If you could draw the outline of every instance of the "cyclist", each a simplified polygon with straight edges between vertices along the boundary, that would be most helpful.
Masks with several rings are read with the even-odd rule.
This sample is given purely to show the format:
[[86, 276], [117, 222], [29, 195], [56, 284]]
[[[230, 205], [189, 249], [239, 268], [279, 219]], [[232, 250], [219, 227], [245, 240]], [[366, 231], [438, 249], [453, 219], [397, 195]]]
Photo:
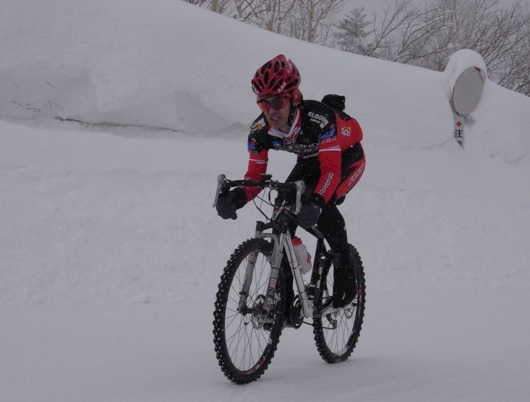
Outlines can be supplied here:
[[[286, 181], [304, 180], [308, 194], [297, 217], [299, 225], [309, 228], [316, 223], [328, 242], [337, 262], [334, 272], [333, 307], [344, 307], [354, 299], [356, 286], [353, 271], [353, 258], [349, 250], [345, 221], [337, 206], [343, 202], [347, 193], [355, 186], [364, 172], [365, 158], [361, 143], [363, 134], [358, 122], [343, 111], [345, 98], [337, 95], [326, 95], [321, 102], [314, 100], [304, 100], [299, 89], [301, 78], [298, 70], [294, 63], [283, 55], [278, 55], [257, 70], [251, 82], [253, 91], [257, 96], [257, 103], [262, 112], [252, 124], [248, 138], [249, 162], [245, 180], [259, 180], [267, 169], [269, 150], [283, 150], [297, 155], [297, 161]], [[255, 187], [234, 188], [226, 197], [220, 197], [216, 206], [218, 214], [225, 219], [237, 219], [236, 211], [257, 196], [260, 190]], [[293, 236], [296, 226], [290, 229]]]

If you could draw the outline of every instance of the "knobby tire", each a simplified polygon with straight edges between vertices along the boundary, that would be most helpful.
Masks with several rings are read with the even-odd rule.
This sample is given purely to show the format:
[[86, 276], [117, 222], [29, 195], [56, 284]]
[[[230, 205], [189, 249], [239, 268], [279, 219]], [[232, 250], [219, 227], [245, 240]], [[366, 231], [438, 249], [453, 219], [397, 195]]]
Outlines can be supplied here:
[[[254, 238], [244, 242], [234, 251], [223, 271], [216, 296], [213, 326], [214, 341], [216, 356], [222, 371], [228, 379], [238, 384], [244, 384], [257, 380], [267, 369], [275, 353], [283, 327], [285, 292], [282, 273], [278, 277], [274, 301], [270, 313], [266, 316], [260, 313], [266, 295], [271, 268], [270, 261], [273, 245], [265, 239]], [[257, 253], [257, 259], [246, 303], [245, 309], [238, 309], [242, 285], [246, 275], [249, 258], [253, 253]]]
[[[365, 289], [365, 275], [364, 270], [360, 256], [354, 246], [350, 245], [350, 249], [354, 257], [357, 288], [356, 295], [352, 308], [346, 309], [334, 314], [327, 315], [313, 319], [313, 332], [316, 345], [318, 351], [323, 360], [329, 363], [335, 363], [344, 361], [348, 359], [352, 353], [357, 343], [363, 323], [364, 315], [366, 294]], [[330, 294], [328, 289], [333, 289], [333, 266], [330, 260], [329, 265], [329, 269], [324, 270], [325, 274], [321, 284], [321, 294], [325, 296]], [[320, 307], [321, 303], [320, 304], [314, 307]]]

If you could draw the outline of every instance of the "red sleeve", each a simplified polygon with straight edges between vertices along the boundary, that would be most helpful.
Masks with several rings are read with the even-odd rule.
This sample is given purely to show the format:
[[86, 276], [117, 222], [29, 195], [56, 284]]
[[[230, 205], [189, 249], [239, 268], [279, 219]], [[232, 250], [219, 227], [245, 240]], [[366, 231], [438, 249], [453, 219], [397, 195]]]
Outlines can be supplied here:
[[349, 118], [343, 119], [337, 116], [337, 132], [338, 140], [343, 151], [355, 144], [359, 142], [363, 139], [363, 133], [361, 128], [357, 120], [353, 118]]
[[[257, 153], [249, 152], [249, 160], [248, 167], [247, 171], [245, 175], [245, 180], [261, 180], [261, 175], [266, 173], [267, 169], [268, 159], [268, 149], [263, 149]], [[245, 187], [245, 190], [248, 202], [255, 198], [261, 190], [256, 187]]]
[[341, 150], [336, 139], [328, 143], [321, 143], [319, 147], [319, 153], [318, 157], [319, 159], [321, 172], [319, 182], [315, 188], [314, 193], [322, 196], [326, 204], [328, 202], [334, 193], [340, 182], [341, 172]]
[[337, 115], [336, 117], [337, 127], [336, 131], [332, 129], [320, 137], [319, 150], [319, 160], [321, 169], [321, 173], [319, 181], [313, 193], [322, 196], [325, 202], [328, 202], [336, 190], [341, 180], [342, 151], [361, 141], [363, 137], [362, 129], [357, 121], [351, 117], [343, 118]]

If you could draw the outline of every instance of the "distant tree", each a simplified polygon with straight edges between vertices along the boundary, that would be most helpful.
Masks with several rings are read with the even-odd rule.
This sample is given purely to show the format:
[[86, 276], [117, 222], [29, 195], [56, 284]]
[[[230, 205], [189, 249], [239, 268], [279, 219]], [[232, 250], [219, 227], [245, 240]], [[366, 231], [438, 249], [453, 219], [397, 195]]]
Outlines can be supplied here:
[[450, 56], [456, 51], [462, 49], [476, 50], [484, 59], [491, 79], [508, 88], [530, 96], [530, 12], [523, 8], [520, 1], [503, 7], [498, 0], [432, 0], [422, 7], [415, 7], [411, 0], [397, 0], [378, 17], [374, 12], [370, 30], [359, 12], [350, 16], [338, 23], [335, 46], [341, 49], [369, 56], [421, 66], [439, 71], [443, 70]]
[[185, 2], [194, 5], [201, 6], [208, 0], [182, 0]]
[[332, 25], [333, 17], [340, 12], [345, 0], [184, 0], [213, 11], [280, 34], [323, 45], [336, 47], [342, 50], [373, 57], [420, 66], [439, 71], [443, 70], [451, 55], [459, 49], [471, 49], [479, 53], [485, 60], [490, 78], [501, 85], [530, 96], [530, 11], [522, 6], [521, 0], [506, 5], [497, 0], [429, 0], [419, 5], [416, 0], [401, 0], [389, 1], [382, 13], [372, 12], [372, 21], [368, 20], [363, 8], [355, 8], [336, 24]]
[[269, 31], [286, 35], [288, 36], [288, 30], [286, 27], [287, 23], [286, 20], [289, 15], [294, 9], [296, 0], [281, 1], [275, 0], [265, 0], [263, 2], [264, 8], [261, 13], [257, 15], [259, 21], [255, 24]]
[[196, 4], [216, 12], [260, 27], [267, 30], [306, 41], [332, 46], [333, 42], [330, 38], [330, 33], [333, 28], [330, 17], [341, 10], [344, 0], [202, 0], [191, 0], [187, 2]]
[[396, 0], [392, 5], [384, 9], [382, 13], [378, 15], [375, 11], [372, 14], [373, 20], [371, 24], [371, 29], [364, 35], [366, 39], [361, 47], [364, 55], [396, 61], [399, 59], [399, 41], [408, 35], [404, 35], [400, 32], [408, 27], [415, 26], [416, 10], [412, 8], [411, 4], [413, 0]]
[[338, 48], [345, 51], [361, 54], [365, 54], [367, 50], [363, 47], [365, 39], [369, 35], [365, 28], [371, 24], [366, 19], [367, 15], [364, 12], [364, 8], [356, 8], [351, 10], [344, 19], [340, 20], [337, 26], [338, 30], [334, 35]]
[[331, 45], [333, 41], [330, 34], [332, 30], [333, 26], [331, 21], [331, 17], [342, 9], [344, 0], [295, 0], [293, 12], [288, 15], [287, 21], [290, 32], [289, 36], [299, 39], [314, 43], [318, 43], [324, 45]]

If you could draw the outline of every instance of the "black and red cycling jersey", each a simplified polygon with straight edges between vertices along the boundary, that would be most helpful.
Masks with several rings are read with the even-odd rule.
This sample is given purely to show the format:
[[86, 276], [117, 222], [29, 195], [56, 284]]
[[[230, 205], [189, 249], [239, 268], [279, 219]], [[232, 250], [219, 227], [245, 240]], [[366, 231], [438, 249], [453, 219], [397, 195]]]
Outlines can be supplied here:
[[[356, 120], [345, 113], [334, 109], [320, 102], [312, 100], [303, 100], [294, 113], [293, 122], [290, 132], [286, 134], [269, 126], [263, 113], [252, 123], [248, 140], [249, 163], [245, 179], [258, 181], [267, 170], [268, 156], [269, 150], [280, 150], [293, 153], [304, 159], [304, 163], [314, 164], [320, 168], [320, 177], [312, 194], [319, 194], [326, 204], [331, 198], [341, 182], [341, 172], [342, 154], [362, 140], [363, 136], [362, 129]], [[352, 176], [345, 185], [347, 191], [353, 187], [364, 170], [364, 158], [357, 177]], [[248, 187], [245, 189], [248, 201], [252, 200], [259, 193], [259, 189]]]

